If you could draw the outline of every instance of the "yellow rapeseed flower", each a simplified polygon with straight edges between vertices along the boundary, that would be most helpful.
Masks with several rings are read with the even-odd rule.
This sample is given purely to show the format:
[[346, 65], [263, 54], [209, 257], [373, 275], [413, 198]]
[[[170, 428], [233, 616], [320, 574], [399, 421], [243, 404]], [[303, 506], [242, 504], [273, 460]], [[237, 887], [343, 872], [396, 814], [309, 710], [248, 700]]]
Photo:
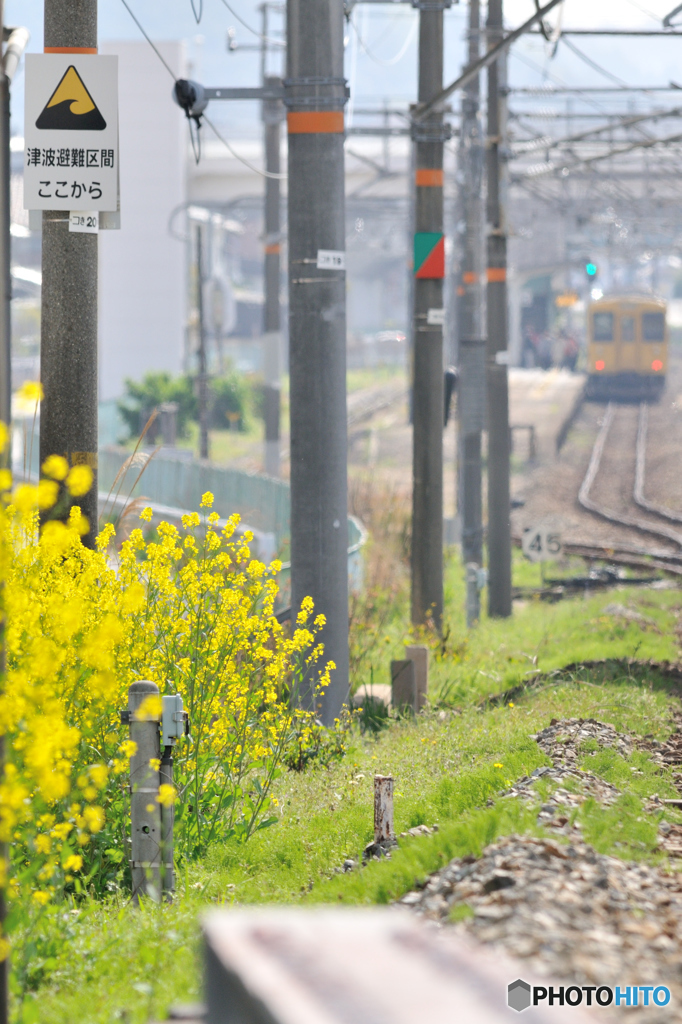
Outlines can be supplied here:
[[79, 464], [72, 467], [66, 478], [66, 485], [70, 493], [74, 497], [81, 497], [87, 494], [92, 485], [93, 479], [93, 470], [87, 465], [83, 464]]

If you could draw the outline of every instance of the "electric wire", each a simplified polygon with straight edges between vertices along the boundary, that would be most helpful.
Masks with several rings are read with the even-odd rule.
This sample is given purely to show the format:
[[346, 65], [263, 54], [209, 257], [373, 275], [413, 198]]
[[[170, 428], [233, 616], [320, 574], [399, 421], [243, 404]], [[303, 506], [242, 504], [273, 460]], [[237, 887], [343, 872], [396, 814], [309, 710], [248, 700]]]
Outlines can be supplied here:
[[156, 46], [146, 32], [127, 2], [127, 0], [121, 0], [121, 1], [140, 31], [159, 59], [172, 77], [175, 83], [177, 77]]
[[238, 154], [207, 116], [203, 114], [203, 119], [208, 125], [217, 137], [226, 147], [233, 156], [240, 162], [254, 172], [263, 177], [279, 180], [284, 180], [288, 177], [286, 173], [277, 173], [265, 171], [260, 169]]
[[628, 84], [599, 65], [580, 50], [577, 46], [563, 35], [559, 41], [570, 50], [586, 64], [594, 70], [621, 87], [626, 88]]
[[265, 36], [260, 32], [249, 25], [233, 8], [228, 2], [228, 0], [220, 0], [226, 8], [240, 23], [246, 29], [260, 40], [278, 46], [282, 46], [282, 40], [273, 39]]
[[196, 23], [199, 24], [203, 15], [203, 0], [199, 0], [199, 8], [197, 14], [197, 9], [195, 5], [196, 0], [190, 0], [191, 7], [195, 18]]
[[373, 61], [380, 66], [387, 67], [395, 65], [404, 57], [416, 34], [419, 23], [417, 18], [415, 18], [399, 51], [391, 58], [386, 59], [376, 56], [369, 48], [362, 38], [355, 22], [352, 14], [350, 20], [360, 46], [367, 56]]
[[[263, 177], [281, 180], [286, 179], [287, 175], [270, 172], [261, 170], [239, 155], [207, 116], [204, 112], [201, 116], [216, 136], [236, 159], [251, 170]], [[177, 80], [174, 73], [146, 32], [129, 6], [126, 0], [121, 0], [144, 37], [172, 77], [174, 82]], [[190, 126], [190, 138], [195, 160], [198, 164], [201, 155], [200, 124], [196, 124], [196, 139]]]

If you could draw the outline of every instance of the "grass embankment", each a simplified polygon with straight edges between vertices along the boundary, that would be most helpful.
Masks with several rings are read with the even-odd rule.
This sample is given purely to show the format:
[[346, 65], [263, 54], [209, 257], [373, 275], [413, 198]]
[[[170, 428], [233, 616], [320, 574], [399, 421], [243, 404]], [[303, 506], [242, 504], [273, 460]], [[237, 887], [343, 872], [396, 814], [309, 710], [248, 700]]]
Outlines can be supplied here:
[[[466, 637], [457, 616], [447, 639], [432, 655], [432, 708], [413, 721], [395, 721], [378, 734], [356, 735], [345, 758], [329, 767], [288, 773], [277, 781], [280, 823], [256, 836], [245, 846], [231, 844], [213, 849], [203, 863], [191, 865], [178, 878], [178, 897], [174, 907], [130, 909], [123, 895], [113, 894], [109, 906], [90, 904], [61, 910], [42, 922], [25, 953], [34, 996], [25, 1003], [24, 1021], [54, 1024], [136, 1024], [163, 1016], [168, 1005], [199, 996], [198, 922], [203, 908], [217, 904], [294, 903], [373, 904], [393, 900], [453, 856], [477, 853], [497, 835], [517, 831], [537, 831], [536, 811], [521, 801], [498, 796], [512, 781], [549, 761], [530, 736], [556, 718], [583, 716], [611, 722], [617, 730], [662, 738], [670, 733], [671, 710], [679, 705], [668, 677], [645, 665], [627, 665], [627, 659], [674, 659], [679, 592], [628, 588], [552, 605], [527, 604], [509, 621], [485, 621]], [[616, 785], [623, 793], [614, 807], [604, 808], [587, 801], [576, 814], [585, 837], [601, 851], [628, 858], [662, 859], [655, 845], [659, 815], [645, 812], [642, 800], [653, 794], [676, 796], [670, 772], [656, 770], [645, 753], [636, 752], [627, 760], [610, 751], [593, 751], [586, 746], [581, 765]], [[439, 825], [436, 835], [403, 841], [392, 859], [341, 875], [336, 870], [348, 856], [356, 860], [372, 835], [372, 775], [391, 772], [396, 780], [395, 810], [398, 833], [419, 824]], [[539, 671], [547, 673], [566, 664], [600, 658], [615, 659], [603, 669], [548, 677], [502, 706], [480, 702], [482, 698], [522, 684]], [[380, 652], [365, 659], [386, 677], [389, 658], [400, 655], [401, 641], [398, 615], [385, 625]], [[461, 607], [461, 569], [451, 563], [448, 572], [449, 608]], [[639, 612], [644, 618], [633, 622], [603, 610], [613, 602]], [[547, 797], [551, 784], [538, 785], [538, 801]], [[671, 821], [682, 820], [677, 811], [664, 812]]]

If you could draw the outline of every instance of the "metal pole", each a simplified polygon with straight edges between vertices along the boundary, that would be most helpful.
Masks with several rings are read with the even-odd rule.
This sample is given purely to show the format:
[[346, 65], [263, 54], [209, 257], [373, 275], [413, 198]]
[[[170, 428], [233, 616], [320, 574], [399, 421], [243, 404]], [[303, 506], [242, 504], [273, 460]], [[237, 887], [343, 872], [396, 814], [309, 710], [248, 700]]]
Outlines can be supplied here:
[[134, 901], [138, 902], [140, 894], [147, 895], [158, 901], [161, 895], [162, 834], [160, 805], [158, 801], [160, 774], [158, 766], [161, 754], [160, 749], [159, 717], [136, 718], [141, 705], [150, 697], [159, 697], [159, 687], [151, 681], [139, 681], [130, 685], [128, 692], [128, 714], [131, 740], [136, 744], [136, 751], [131, 758], [130, 765], [132, 895]]
[[[280, 477], [280, 419], [281, 395], [280, 340], [280, 182], [278, 178], [265, 178], [265, 266], [264, 357], [265, 472], [271, 476]], [[267, 172], [280, 174], [280, 125], [282, 118], [282, 103], [277, 100], [264, 100], [263, 111], [265, 146], [265, 164]], [[262, 80], [265, 86], [281, 86], [281, 78], [269, 77]], [[261, 45], [266, 45], [265, 37]]]
[[[444, 264], [443, 211], [443, 153], [444, 131], [442, 111], [412, 124], [412, 137], [416, 148], [415, 189], [416, 194], [415, 225], [413, 349], [414, 353], [413, 386], [413, 480], [411, 578], [411, 620], [417, 625], [431, 620], [439, 630], [442, 622], [443, 606], [443, 416], [444, 390], [443, 367], [443, 286]], [[430, 1], [420, 8], [418, 100], [420, 104], [426, 103], [442, 89], [443, 65], [443, 8]]]
[[[488, 410], [488, 549], [489, 571], [488, 608], [490, 616], [505, 617], [511, 615], [510, 442], [507, 359], [507, 300], [506, 283], [507, 249], [506, 227], [501, 190], [501, 168], [506, 122], [505, 65], [501, 58], [488, 67], [488, 151], [487, 174], [488, 230], [487, 249], [487, 380]], [[497, 43], [503, 32], [502, 0], [489, 0], [487, 30], [489, 50]]]
[[[82, 541], [94, 548], [98, 516], [97, 498], [98, 398], [97, 346], [98, 326], [98, 235], [70, 232], [68, 211], [43, 211], [42, 225], [41, 376], [44, 394], [41, 410], [40, 443], [40, 464], [53, 454], [63, 455], [72, 464], [88, 464], [93, 472], [93, 482], [88, 494], [76, 500], [90, 527]], [[44, 43], [46, 50], [97, 53], [97, 0], [44, 0]]]
[[[339, 713], [348, 696], [347, 439], [346, 412], [346, 296], [345, 263], [344, 160], [344, 109], [346, 98], [343, 62], [344, 17], [342, 0], [289, 0], [287, 7], [287, 76], [289, 292], [292, 606], [296, 610], [307, 595], [313, 598], [316, 613], [323, 613], [327, 620], [321, 636], [324, 646], [324, 661], [332, 660], [336, 666], [320, 707], [321, 719], [328, 725]], [[312, 704], [309, 687], [301, 694], [305, 703]], [[325, 256], [325, 251], [340, 255]]]
[[[459, 468], [460, 506], [462, 518], [462, 560], [466, 568], [466, 609], [467, 625], [472, 626], [480, 617], [480, 595], [477, 573], [468, 567], [482, 565], [483, 553], [481, 437], [485, 421], [486, 382], [485, 377], [485, 340], [483, 336], [481, 274], [483, 265], [482, 150], [479, 110], [480, 106], [480, 76], [475, 76], [465, 90], [462, 101], [460, 152], [462, 156], [464, 240], [459, 304], [459, 364], [460, 368], [458, 398], [459, 420]], [[480, 14], [479, 0], [469, 0], [469, 30], [468, 63], [472, 64], [479, 59]]]
[[206, 339], [204, 308], [203, 237], [202, 226], [199, 222], [196, 226], [196, 246], [197, 302], [198, 324], [198, 373], [197, 377], [199, 412], [200, 458], [209, 459], [209, 443], [208, 422], [209, 414]]

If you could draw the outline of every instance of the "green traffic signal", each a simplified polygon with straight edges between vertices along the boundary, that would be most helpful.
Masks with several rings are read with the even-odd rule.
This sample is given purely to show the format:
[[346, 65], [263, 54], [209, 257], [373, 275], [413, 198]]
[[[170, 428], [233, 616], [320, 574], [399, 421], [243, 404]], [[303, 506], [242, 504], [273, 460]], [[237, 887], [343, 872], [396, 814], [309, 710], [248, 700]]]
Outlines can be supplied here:
[[597, 273], [597, 266], [592, 262], [587, 262], [585, 265], [586, 274], [590, 277], [595, 277]]

